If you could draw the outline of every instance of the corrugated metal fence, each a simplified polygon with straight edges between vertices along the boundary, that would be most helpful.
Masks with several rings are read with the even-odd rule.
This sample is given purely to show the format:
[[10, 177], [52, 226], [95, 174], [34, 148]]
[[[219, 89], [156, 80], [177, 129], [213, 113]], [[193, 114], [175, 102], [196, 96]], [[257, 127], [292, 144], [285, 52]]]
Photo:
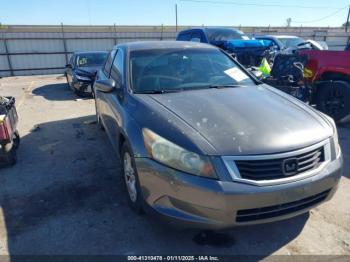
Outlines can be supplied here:
[[[0, 76], [44, 74], [62, 73], [72, 53], [76, 51], [101, 50], [110, 50], [115, 44], [132, 41], [173, 40], [176, 36], [176, 31], [174, 27], [169, 26], [165, 27], [161, 26], [94, 26], [61, 26], [2, 26], [0, 29]], [[298, 35], [308, 39], [313, 39], [327, 42], [330, 48], [336, 50], [342, 50], [349, 40], [349, 33], [345, 33], [342, 28], [294, 28], [272, 27], [238, 27], [249, 35], [268, 34], [281, 34]], [[180, 30], [189, 27], [181, 27]]]

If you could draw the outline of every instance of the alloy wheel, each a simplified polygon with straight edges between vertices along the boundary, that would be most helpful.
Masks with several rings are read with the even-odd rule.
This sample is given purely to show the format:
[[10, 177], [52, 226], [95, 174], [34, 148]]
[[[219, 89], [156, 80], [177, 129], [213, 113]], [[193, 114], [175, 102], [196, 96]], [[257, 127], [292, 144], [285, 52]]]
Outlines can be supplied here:
[[132, 161], [130, 154], [127, 152], [125, 152], [123, 157], [124, 171], [124, 178], [126, 183], [127, 189], [130, 199], [132, 202], [136, 202], [137, 198], [136, 180], [134, 166], [133, 168]]

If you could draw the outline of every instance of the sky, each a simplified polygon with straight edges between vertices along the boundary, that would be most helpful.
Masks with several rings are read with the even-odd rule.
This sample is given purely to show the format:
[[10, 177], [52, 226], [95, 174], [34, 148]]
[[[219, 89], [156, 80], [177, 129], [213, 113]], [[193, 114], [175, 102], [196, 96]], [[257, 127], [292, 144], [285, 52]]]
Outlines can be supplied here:
[[0, 23], [4, 24], [55, 25], [62, 23], [72, 25], [110, 25], [114, 24], [121, 25], [175, 25], [175, 3], [178, 7], [178, 25], [209, 26], [285, 26], [287, 18], [291, 18], [291, 26], [340, 26], [346, 21], [350, 0], [334, 0], [330, 1], [320, 0], [265, 0], [179, 0], [0, 0]]

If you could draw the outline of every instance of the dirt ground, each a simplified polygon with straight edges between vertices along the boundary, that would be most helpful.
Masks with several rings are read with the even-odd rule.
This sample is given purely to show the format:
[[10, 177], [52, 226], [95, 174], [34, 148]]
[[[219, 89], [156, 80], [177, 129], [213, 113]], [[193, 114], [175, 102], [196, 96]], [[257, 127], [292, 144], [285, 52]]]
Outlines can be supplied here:
[[105, 255], [112, 254], [134, 255], [139, 254], [212, 254], [258, 255], [262, 259], [274, 254], [317, 254], [350, 255], [350, 124], [339, 126], [340, 141], [344, 156], [344, 173], [337, 192], [332, 200], [314, 209], [308, 214], [284, 221], [262, 225], [236, 228], [226, 231], [221, 235], [214, 234], [200, 243], [196, 242], [196, 231], [174, 229], [162, 224], [149, 215], [136, 215], [128, 208], [121, 177], [119, 161], [113, 152], [105, 134], [97, 128], [94, 116], [95, 111], [93, 99], [78, 99], [67, 86], [62, 76], [14, 77], [0, 79], [0, 95], [15, 95], [20, 119], [19, 130], [22, 139], [18, 153], [18, 164], [11, 168], [0, 169], [0, 255], [35, 254], [101, 254]]

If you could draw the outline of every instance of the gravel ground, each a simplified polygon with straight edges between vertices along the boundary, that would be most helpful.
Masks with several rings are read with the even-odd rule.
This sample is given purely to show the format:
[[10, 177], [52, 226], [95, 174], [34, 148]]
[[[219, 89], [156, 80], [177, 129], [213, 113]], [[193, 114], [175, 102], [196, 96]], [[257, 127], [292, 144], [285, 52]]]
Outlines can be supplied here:
[[20, 120], [19, 129], [22, 139], [18, 154], [18, 163], [13, 168], [0, 169], [0, 254], [6, 255], [31, 254], [75, 254], [79, 255], [104, 254], [211, 254], [258, 255], [261, 259], [274, 254], [309, 254], [350, 255], [350, 125], [339, 126], [340, 140], [345, 160], [344, 173], [337, 192], [332, 200], [314, 209], [307, 214], [288, 220], [264, 225], [235, 228], [220, 234], [211, 235], [199, 244], [196, 240], [197, 231], [172, 229], [148, 215], [136, 215], [128, 208], [120, 174], [119, 161], [113, 152], [105, 134], [97, 128], [94, 116], [94, 103], [92, 99], [79, 99], [68, 88], [62, 76], [14, 77], [0, 79], [0, 94], [16, 96]]

